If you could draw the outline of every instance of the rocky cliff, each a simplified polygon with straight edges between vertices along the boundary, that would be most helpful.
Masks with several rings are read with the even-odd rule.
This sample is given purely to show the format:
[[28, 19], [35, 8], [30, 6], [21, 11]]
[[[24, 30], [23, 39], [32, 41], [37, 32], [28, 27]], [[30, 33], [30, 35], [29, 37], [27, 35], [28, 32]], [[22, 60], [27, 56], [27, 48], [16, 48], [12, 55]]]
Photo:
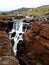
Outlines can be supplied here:
[[0, 22], [0, 30], [3, 31], [9, 32], [11, 30], [13, 26], [13, 22], [1, 21]]
[[19, 61], [15, 58], [13, 53], [12, 44], [8, 36], [7, 32], [3, 31], [0, 31], [0, 65], [19, 65]]
[[0, 31], [0, 56], [9, 56], [13, 55], [13, 52], [12, 45], [7, 33], [4, 31]]
[[49, 65], [49, 21], [36, 21], [38, 22], [34, 22], [31, 26], [30, 24], [30, 30], [24, 33], [23, 36], [23, 41], [19, 41], [18, 45], [17, 46], [17, 53], [16, 57], [17, 57], [20, 63], [20, 65]]
[[12, 44], [8, 36], [8, 32], [12, 29], [13, 25], [13, 22], [11, 22], [11, 19], [7, 19], [7, 20], [4, 18], [1, 19], [0, 17], [0, 65], [19, 65], [19, 61], [15, 58], [13, 51]]

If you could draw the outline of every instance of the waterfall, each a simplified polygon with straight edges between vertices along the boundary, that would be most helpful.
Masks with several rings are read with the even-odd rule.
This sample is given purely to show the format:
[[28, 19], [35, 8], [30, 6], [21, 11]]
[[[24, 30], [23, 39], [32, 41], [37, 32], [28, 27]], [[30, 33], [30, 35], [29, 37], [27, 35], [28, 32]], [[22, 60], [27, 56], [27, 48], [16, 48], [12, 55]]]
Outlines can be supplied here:
[[23, 40], [22, 37], [23, 36], [19, 34], [24, 32], [23, 31], [22, 29], [23, 27], [23, 22], [21, 20], [20, 22], [16, 22], [16, 34], [14, 38], [14, 42], [15, 41], [13, 48], [15, 56], [16, 54], [17, 49], [16, 51], [17, 47], [17, 43], [20, 41], [18, 40]]
[[[13, 28], [9, 33], [9, 38], [12, 40], [14, 40], [13, 50], [15, 55], [16, 55], [17, 49], [17, 44], [21, 39], [23, 42], [22, 35], [23, 33], [27, 31], [27, 29], [28, 23], [24, 23], [23, 20], [25, 19], [19, 19], [21, 20], [17, 19], [13, 19]], [[16, 33], [16, 34], [15, 35], [15, 33]]]
[[[16, 55], [17, 48], [17, 44], [19, 41], [20, 40], [24, 40], [22, 39], [23, 27], [23, 21], [22, 23], [23, 19], [19, 20], [13, 20], [14, 24], [13, 22], [13, 28], [9, 33], [9, 37], [10, 39], [14, 39], [14, 43], [13, 48], [14, 54]], [[16, 32], [16, 35], [13, 37], [11, 37], [12, 33], [13, 33]]]

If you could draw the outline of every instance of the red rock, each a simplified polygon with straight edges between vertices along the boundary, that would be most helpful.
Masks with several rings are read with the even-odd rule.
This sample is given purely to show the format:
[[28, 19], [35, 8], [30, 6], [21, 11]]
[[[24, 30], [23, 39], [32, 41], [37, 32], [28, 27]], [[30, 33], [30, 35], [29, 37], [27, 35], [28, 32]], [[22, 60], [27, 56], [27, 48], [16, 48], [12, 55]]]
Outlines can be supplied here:
[[8, 56], [13, 55], [12, 45], [7, 33], [4, 31], [0, 31], [0, 56]]
[[[17, 48], [19, 49], [17, 50], [18, 53], [17, 53], [17, 57], [20, 63], [21, 64], [23, 65], [24, 64], [24, 65], [35, 65], [40, 62], [40, 64], [42, 64], [42, 65], [49, 65], [49, 25], [48, 22], [41, 22], [42, 21], [35, 22], [31, 26], [30, 32], [29, 32], [28, 31], [24, 33], [24, 35], [23, 35], [23, 43], [20, 44], [19, 43]], [[24, 49], [25, 48], [25, 50], [22, 52], [22, 49]], [[20, 50], [19, 52], [18, 50]], [[22, 53], [20, 53], [21, 51]], [[23, 46], [24, 43], [24, 46]], [[19, 47], [19, 48], [18, 47]], [[20, 54], [20, 55], [19, 54]]]
[[19, 65], [19, 63], [17, 59], [15, 57], [11, 56], [4, 56], [0, 57], [0, 65]]
[[48, 40], [49, 38], [49, 25], [44, 25], [41, 30], [40, 33], [40, 35], [46, 37]]
[[38, 21], [34, 22], [31, 26], [31, 31], [35, 31], [35, 32], [39, 31], [41, 27], [42, 21]]

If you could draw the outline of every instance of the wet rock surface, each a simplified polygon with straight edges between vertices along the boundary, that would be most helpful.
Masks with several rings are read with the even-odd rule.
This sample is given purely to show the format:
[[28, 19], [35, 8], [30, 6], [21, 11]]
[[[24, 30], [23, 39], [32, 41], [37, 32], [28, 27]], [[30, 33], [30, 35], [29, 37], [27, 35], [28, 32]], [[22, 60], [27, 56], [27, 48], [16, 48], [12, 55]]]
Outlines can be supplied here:
[[49, 21], [36, 21], [38, 22], [34, 22], [30, 27], [30, 30], [24, 33], [23, 36], [23, 41], [20, 41], [17, 46], [17, 53], [16, 57], [17, 57], [20, 63], [20, 65], [39, 65], [37, 64], [41, 65], [39, 64], [44, 65], [49, 65]]

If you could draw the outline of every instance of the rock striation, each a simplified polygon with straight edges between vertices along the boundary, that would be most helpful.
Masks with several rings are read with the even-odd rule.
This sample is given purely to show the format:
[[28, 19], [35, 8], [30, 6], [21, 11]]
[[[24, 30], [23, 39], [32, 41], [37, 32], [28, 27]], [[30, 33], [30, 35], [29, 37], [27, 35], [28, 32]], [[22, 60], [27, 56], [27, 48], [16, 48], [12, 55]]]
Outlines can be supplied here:
[[49, 65], [49, 21], [35, 21], [37, 22], [32, 22], [34, 23], [30, 26], [30, 30], [24, 33], [23, 36], [23, 41], [20, 41], [17, 46], [17, 52], [16, 59], [17, 57], [20, 63], [20, 65]]
[[0, 56], [12, 56], [13, 54], [13, 52], [12, 45], [7, 33], [4, 31], [0, 31]]
[[17, 59], [15, 57], [11, 56], [4, 56], [0, 57], [0, 65], [19, 65], [19, 63]]
[[13, 22], [1, 21], [0, 24], [0, 65], [20, 65], [19, 62], [14, 56], [12, 45], [12, 44], [8, 36], [8, 32], [12, 29]]

